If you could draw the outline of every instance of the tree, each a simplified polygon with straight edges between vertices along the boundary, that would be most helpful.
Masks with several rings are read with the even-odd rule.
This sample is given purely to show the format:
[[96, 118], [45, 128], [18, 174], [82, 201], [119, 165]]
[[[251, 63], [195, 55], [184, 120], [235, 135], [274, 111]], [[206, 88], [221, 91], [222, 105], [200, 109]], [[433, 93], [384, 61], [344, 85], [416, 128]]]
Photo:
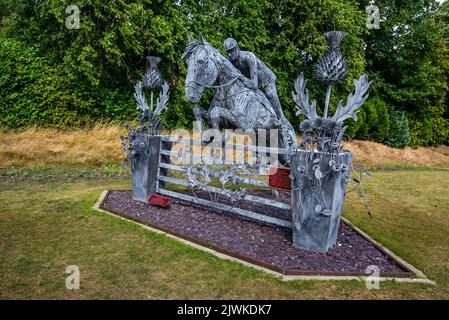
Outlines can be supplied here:
[[406, 113], [403, 111], [397, 111], [392, 109], [389, 116], [390, 120], [390, 130], [384, 138], [383, 142], [388, 145], [392, 147], [399, 148], [403, 148], [409, 145], [411, 140], [409, 125]]
[[[72, 0], [0, 0], [0, 12], [7, 12], [8, 16], [0, 30], [0, 37], [15, 40], [39, 57], [66, 82], [66, 93], [74, 98], [63, 110], [75, 110], [83, 120], [92, 119], [124, 120], [132, 118], [136, 111], [133, 95], [133, 84], [142, 77], [145, 70], [145, 55], [155, 55], [163, 58], [160, 66], [164, 77], [170, 84], [170, 107], [164, 115], [166, 127], [190, 127], [193, 119], [192, 105], [187, 102], [184, 96], [185, 63], [180, 58], [187, 42], [187, 36], [201, 31], [210, 43], [221, 50], [223, 40], [230, 36], [236, 38], [242, 49], [255, 52], [276, 74], [278, 91], [286, 116], [297, 129], [300, 120], [294, 113], [294, 104], [291, 96], [294, 80], [302, 71], [310, 81], [308, 87], [322, 109], [326, 88], [313, 79], [313, 66], [327, 49], [323, 32], [337, 29], [348, 33], [341, 46], [350, 71], [346, 81], [337, 87], [332, 97], [331, 106], [335, 107], [340, 99], [346, 99], [348, 92], [353, 89], [352, 79], [358, 78], [365, 69], [374, 84], [370, 90], [370, 98], [360, 112], [358, 123], [351, 123], [347, 133], [352, 137], [383, 141], [389, 130], [391, 110], [405, 111], [408, 119], [412, 146], [449, 143], [447, 88], [448, 66], [448, 3], [438, 4], [432, 0], [376, 0], [382, 16], [380, 30], [367, 30], [365, 26], [367, 0], [314, 0], [129, 0], [89, 0], [77, 1], [81, 12], [81, 29], [68, 30], [65, 26], [66, 8]], [[210, 89], [200, 103], [207, 108]], [[15, 124], [10, 118], [9, 126], [27, 124], [18, 118]], [[46, 90], [33, 92], [38, 98]], [[0, 88], [2, 95], [9, 95], [5, 88]], [[53, 118], [47, 121], [64, 122]], [[56, 122], [42, 123], [51, 126]]]
[[[189, 126], [193, 117], [192, 106], [185, 101], [183, 90], [183, 79], [186, 71], [184, 63], [180, 58], [186, 44], [187, 35], [202, 31], [208, 41], [221, 49], [223, 39], [229, 36], [236, 37], [243, 49], [252, 50], [274, 70], [278, 76], [279, 95], [290, 120], [295, 120], [291, 95], [293, 81], [303, 68], [311, 68], [312, 64], [327, 48], [322, 32], [338, 28], [343, 29], [350, 34], [343, 47], [354, 75], [361, 73], [364, 64], [361, 39], [362, 21], [360, 13], [354, 4], [345, 0], [332, 1], [323, 0], [322, 5], [317, 7], [315, 1], [309, 0], [299, 2], [290, 0], [268, 1], [193, 0], [165, 1], [136, 0], [132, 1], [116, 0], [112, 1], [88, 0], [79, 3], [81, 14], [81, 28], [77, 30], [66, 30], [64, 23], [66, 18], [65, 7], [72, 3], [62, 0], [52, 0], [31, 2], [26, 0], [6, 0], [13, 14], [7, 32], [8, 37], [15, 38], [26, 44], [34, 44], [44, 58], [63, 69], [66, 76], [77, 85], [76, 96], [89, 102], [93, 116], [119, 119], [130, 114], [124, 111], [131, 107], [128, 97], [132, 97], [132, 86], [145, 70], [145, 56], [149, 54], [163, 56], [162, 71], [171, 85], [171, 106], [165, 115], [166, 122], [170, 127]], [[348, 81], [342, 92], [352, 84]]]
[[[447, 74], [448, 66], [447, 57], [449, 53], [447, 45], [447, 25], [443, 21], [442, 17], [447, 17], [447, 11], [443, 14], [442, 7], [434, 0], [407, 0], [395, 1], [379, 0], [374, 3], [380, 7], [381, 19], [380, 29], [367, 31], [365, 38], [366, 46], [367, 69], [375, 83], [372, 94], [378, 95], [392, 107], [396, 109], [406, 111], [410, 120], [410, 125], [412, 133], [411, 144], [415, 146], [422, 145], [435, 145], [447, 142], [449, 136], [447, 117], [445, 113], [447, 94]], [[361, 1], [362, 5], [366, 5], [368, 1]]]

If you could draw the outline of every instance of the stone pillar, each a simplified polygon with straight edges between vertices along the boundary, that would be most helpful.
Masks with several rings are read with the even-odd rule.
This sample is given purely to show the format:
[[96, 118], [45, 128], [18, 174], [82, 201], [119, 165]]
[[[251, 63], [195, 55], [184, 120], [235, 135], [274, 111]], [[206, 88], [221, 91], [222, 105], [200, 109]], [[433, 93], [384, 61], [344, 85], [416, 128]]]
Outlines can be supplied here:
[[135, 136], [135, 140], [130, 142], [136, 146], [136, 152], [134, 157], [131, 162], [132, 181], [133, 199], [138, 201], [147, 202], [149, 197], [156, 192], [157, 184], [157, 177], [159, 164], [160, 148], [161, 140], [160, 136], [153, 136], [146, 134], [140, 134]]
[[320, 252], [326, 252], [335, 245], [345, 197], [346, 185], [349, 180], [352, 155], [350, 151], [344, 151], [339, 154], [321, 153], [306, 151], [297, 151], [292, 157], [291, 165], [292, 187], [291, 195], [292, 207], [292, 229], [293, 243], [294, 247]]

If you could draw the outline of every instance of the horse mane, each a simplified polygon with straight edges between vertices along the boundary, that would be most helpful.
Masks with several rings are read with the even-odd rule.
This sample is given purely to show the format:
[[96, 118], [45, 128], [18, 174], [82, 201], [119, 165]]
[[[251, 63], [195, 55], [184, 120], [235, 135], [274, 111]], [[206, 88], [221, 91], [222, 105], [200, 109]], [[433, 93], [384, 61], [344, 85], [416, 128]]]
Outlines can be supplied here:
[[199, 47], [199, 43], [195, 42], [190, 42], [186, 47], [184, 53], [183, 53], [181, 58], [184, 60], [187, 60], [190, 56], [190, 55], [194, 54], [198, 47]]

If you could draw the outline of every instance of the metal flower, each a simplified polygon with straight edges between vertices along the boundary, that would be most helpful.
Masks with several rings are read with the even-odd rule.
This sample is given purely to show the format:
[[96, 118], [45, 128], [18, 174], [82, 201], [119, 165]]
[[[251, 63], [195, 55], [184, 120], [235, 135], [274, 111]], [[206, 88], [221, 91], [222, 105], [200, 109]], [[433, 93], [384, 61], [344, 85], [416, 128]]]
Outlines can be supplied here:
[[332, 120], [329, 120], [329, 121], [326, 128], [328, 132], [335, 133], [339, 131], [340, 129], [336, 122]]
[[346, 36], [346, 32], [336, 31], [331, 31], [324, 34], [327, 39], [330, 49], [319, 62], [315, 67], [315, 74], [318, 80], [322, 81], [328, 84], [335, 84], [343, 81], [347, 74], [347, 65], [346, 60], [342, 54], [339, 46], [342, 40]]
[[[137, 104], [137, 108], [141, 111], [136, 119], [140, 122], [140, 126], [134, 127], [129, 124], [124, 125], [128, 132], [127, 136], [121, 136], [122, 145], [122, 149], [127, 155], [125, 161], [132, 161], [137, 155], [149, 153], [149, 136], [153, 136], [158, 135], [160, 130], [163, 129], [160, 115], [163, 110], [167, 109], [169, 97], [169, 86], [167, 82], [162, 82], [159, 71], [155, 68], [161, 59], [150, 56], [147, 59], [150, 65], [142, 81], [138, 81], [134, 87], [134, 96]], [[155, 109], [153, 107], [153, 89], [162, 88], [156, 103]], [[144, 87], [151, 89], [151, 104], [149, 106], [144, 93]]]
[[161, 121], [160, 116], [161, 112], [167, 108], [169, 96], [168, 92], [169, 88], [168, 83], [164, 81], [160, 95], [156, 103], [156, 107], [153, 111], [153, 107], [149, 108], [143, 90], [142, 82], [140, 80], [135, 86], [135, 91], [134, 95], [137, 103], [138, 108], [143, 112], [136, 118], [140, 121], [141, 125], [138, 130], [142, 131], [146, 130], [149, 134], [153, 135], [157, 135], [161, 127]]
[[328, 41], [329, 46], [333, 49], [335, 49], [339, 47], [342, 41], [347, 34], [346, 32], [338, 31], [331, 31], [324, 33], [324, 34]]
[[330, 124], [330, 120], [327, 118], [323, 118], [322, 120], [321, 127], [323, 131], [328, 131], [328, 128]]
[[158, 63], [162, 60], [158, 57], [152, 56], [147, 56], [147, 61], [149, 65], [149, 66], [144, 76], [143, 81], [145, 87], [152, 91], [158, 90], [161, 87], [162, 83], [162, 79], [161, 74], [157, 67]]
[[332, 86], [336, 83], [342, 81], [347, 74], [346, 61], [339, 48], [340, 43], [346, 35], [346, 32], [334, 31], [325, 33], [330, 49], [316, 66], [315, 72], [318, 78], [327, 84], [327, 90], [324, 108], [322, 117], [319, 117], [316, 111], [316, 100], [312, 100], [311, 104], [309, 92], [306, 88], [307, 81], [302, 73], [295, 82], [295, 92], [293, 92], [293, 98], [297, 105], [297, 115], [304, 115], [307, 119], [300, 124], [300, 129], [303, 134], [302, 138], [301, 147], [304, 148], [308, 147], [315, 150], [333, 153], [338, 152], [341, 148], [341, 143], [347, 127], [343, 127], [343, 122], [349, 118], [357, 119], [356, 113], [368, 97], [368, 90], [371, 84], [366, 75], [362, 75], [358, 80], [354, 80], [355, 88], [354, 92], [349, 94], [346, 105], [339, 101], [336, 112], [332, 117], [328, 116]]
[[323, 118], [317, 118], [312, 122], [312, 126], [315, 131], [321, 131], [323, 128], [324, 123]]
[[311, 132], [313, 130], [312, 125], [312, 123], [308, 120], [303, 121], [300, 125], [300, 131], [303, 132]]

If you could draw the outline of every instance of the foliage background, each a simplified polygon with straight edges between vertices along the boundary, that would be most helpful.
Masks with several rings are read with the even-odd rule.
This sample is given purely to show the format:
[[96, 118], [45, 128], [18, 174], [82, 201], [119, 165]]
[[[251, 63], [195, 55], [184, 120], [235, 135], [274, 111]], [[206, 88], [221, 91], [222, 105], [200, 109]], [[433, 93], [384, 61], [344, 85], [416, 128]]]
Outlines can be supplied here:
[[[346, 82], [336, 88], [332, 101], [334, 106], [353, 89], [352, 79], [365, 71], [374, 82], [369, 99], [360, 112], [358, 122], [349, 121], [348, 135], [352, 138], [366, 139], [386, 143], [395, 147], [449, 144], [449, 111], [447, 95], [448, 59], [448, 2], [440, 4], [430, 0], [375, 0], [382, 17], [380, 30], [367, 30], [365, 8], [369, 1], [343, 0], [281, 0], [277, 1], [259, 0], [172, 0], [114, 0], [110, 1], [90, 0], [0, 0], [0, 127], [19, 128], [35, 125], [60, 128], [89, 125], [98, 121], [117, 122], [131, 119], [137, 114], [133, 97], [133, 86], [145, 71], [145, 55], [162, 56], [161, 70], [171, 85], [170, 107], [164, 115], [166, 128], [189, 127], [193, 118], [192, 106], [184, 99], [183, 88], [186, 69], [181, 57], [188, 35], [201, 31], [210, 43], [220, 49], [225, 38], [231, 36], [236, 38], [243, 49], [253, 51], [274, 70], [278, 77], [278, 90], [285, 113], [296, 127], [301, 120], [294, 115], [294, 104], [291, 95], [295, 78], [303, 71], [309, 80], [309, 89], [320, 105], [323, 104], [325, 88], [313, 80], [313, 66], [327, 49], [322, 32], [335, 29], [349, 32], [341, 47], [351, 70]], [[65, 9], [70, 4], [79, 5], [81, 12], [81, 29], [68, 30], [65, 26], [66, 14]]]

